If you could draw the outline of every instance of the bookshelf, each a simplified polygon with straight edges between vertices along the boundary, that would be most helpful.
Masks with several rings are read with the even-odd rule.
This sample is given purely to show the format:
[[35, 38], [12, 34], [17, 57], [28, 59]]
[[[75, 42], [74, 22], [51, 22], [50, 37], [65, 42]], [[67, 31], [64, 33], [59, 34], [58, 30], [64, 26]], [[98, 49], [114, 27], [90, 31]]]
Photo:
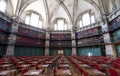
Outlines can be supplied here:
[[19, 27], [18, 30], [17, 35], [19, 35], [29, 37], [41, 39], [45, 39], [46, 35], [45, 37], [45, 32], [41, 32], [33, 30], [27, 28], [21, 27]]
[[96, 28], [92, 28], [87, 30], [77, 32], [76, 35], [77, 37], [75, 38], [80, 39], [90, 37], [97, 36], [95, 35], [100, 35], [102, 31], [101, 28], [102, 27], [94, 27]]
[[55, 34], [50, 34], [50, 47], [58, 47], [59, 48], [64, 47], [62, 48], [67, 47], [71, 47], [72, 46], [71, 39], [71, 34], [69, 33], [70, 34], [66, 33], [68, 34], [64, 33], [57, 33]]

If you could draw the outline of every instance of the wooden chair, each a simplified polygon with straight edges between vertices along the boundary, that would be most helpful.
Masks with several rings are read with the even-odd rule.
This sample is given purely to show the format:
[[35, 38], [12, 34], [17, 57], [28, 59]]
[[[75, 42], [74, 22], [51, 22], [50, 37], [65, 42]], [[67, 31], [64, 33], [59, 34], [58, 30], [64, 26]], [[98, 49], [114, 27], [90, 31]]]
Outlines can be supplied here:
[[109, 69], [110, 76], [119, 76], [117, 72], [117, 71], [112, 68]]

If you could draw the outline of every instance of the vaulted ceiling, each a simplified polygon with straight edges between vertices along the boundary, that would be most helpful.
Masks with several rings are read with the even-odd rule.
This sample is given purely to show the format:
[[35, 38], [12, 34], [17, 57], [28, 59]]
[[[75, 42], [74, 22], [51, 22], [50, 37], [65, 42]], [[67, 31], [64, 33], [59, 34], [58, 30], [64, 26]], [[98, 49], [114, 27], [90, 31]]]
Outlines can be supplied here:
[[83, 14], [84, 12], [88, 10], [92, 10], [95, 14], [96, 18], [99, 18], [101, 15], [103, 13], [109, 15], [107, 14], [111, 13], [112, 7], [112, 1], [110, 0], [8, 0], [9, 5], [7, 9], [7, 14], [10, 16], [16, 15], [19, 16], [23, 21], [25, 18], [25, 14], [26, 16], [27, 12], [31, 10], [36, 12], [40, 14], [46, 23], [46, 25], [53, 22], [55, 19], [60, 18], [64, 18], [68, 21], [70, 26], [74, 25], [79, 16]]

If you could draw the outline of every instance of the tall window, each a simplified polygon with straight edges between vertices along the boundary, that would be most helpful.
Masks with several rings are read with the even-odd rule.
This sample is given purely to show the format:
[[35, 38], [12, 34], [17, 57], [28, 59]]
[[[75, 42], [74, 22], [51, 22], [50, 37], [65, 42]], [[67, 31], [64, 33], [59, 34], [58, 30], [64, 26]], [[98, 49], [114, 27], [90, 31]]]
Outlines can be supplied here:
[[64, 19], [59, 19], [58, 18], [57, 23], [54, 24], [54, 30], [67, 30], [68, 25], [66, 24], [68, 23], [65, 23]]
[[43, 20], [41, 20], [39, 15], [35, 13], [31, 13], [30, 15], [26, 15], [25, 22], [25, 23], [33, 26], [36, 27], [42, 28], [42, 24], [43, 26], [42, 21]]
[[41, 20], [39, 20], [39, 26], [37, 27], [42, 28], [42, 24], [43, 25]]
[[28, 24], [30, 23], [30, 15], [27, 15], [25, 19], [25, 23]]
[[81, 29], [82, 25], [83, 27], [82, 21], [81, 19], [79, 23]]
[[95, 23], [95, 16], [93, 14], [91, 17], [91, 23]]
[[83, 26], [89, 25], [90, 23], [90, 17], [89, 13], [85, 13], [87, 14], [84, 14], [82, 19], [83, 21]]
[[79, 22], [79, 26], [80, 28], [84, 26], [86, 26], [90, 24], [95, 23], [95, 15], [92, 14], [91, 16], [90, 12], [86, 12], [88, 13], [83, 14]]
[[6, 0], [0, 0], [0, 11], [5, 12], [7, 4], [6, 5]]
[[39, 19], [39, 15], [38, 15], [34, 13], [33, 14], [32, 12], [31, 17], [30, 25], [32, 25], [36, 27], [38, 27]]
[[58, 30], [64, 30], [64, 20], [58, 20]]
[[57, 24], [54, 24], [54, 30], [57, 30], [58, 26], [57, 28]]

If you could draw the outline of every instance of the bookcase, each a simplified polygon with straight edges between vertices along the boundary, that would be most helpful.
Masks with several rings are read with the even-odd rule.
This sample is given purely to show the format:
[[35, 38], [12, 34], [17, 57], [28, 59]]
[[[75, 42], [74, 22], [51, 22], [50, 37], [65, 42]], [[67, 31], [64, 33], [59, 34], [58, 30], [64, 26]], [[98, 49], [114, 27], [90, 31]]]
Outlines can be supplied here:
[[59, 47], [57, 48], [61, 47], [59, 48], [64, 47], [71, 47], [72, 46], [71, 39], [71, 34], [61, 33], [63, 34], [57, 33], [59, 34], [50, 34], [50, 47]]
[[117, 55], [118, 56], [120, 57], [120, 15], [114, 19], [113, 20], [109, 22], [109, 27], [108, 25], [109, 29], [110, 33], [109, 31], [111, 38], [112, 45], [113, 44], [114, 44], [116, 49]]
[[[10, 32], [11, 24], [11, 19], [8, 20], [8, 21], [3, 18], [0, 17], [0, 56], [1, 58], [4, 54], [5, 55], [8, 42], [8, 37]], [[5, 17], [7, 17], [6, 15]], [[0, 14], [1, 14], [1, 13], [0, 12]]]
[[76, 33], [76, 39], [77, 37], [76, 41], [77, 49], [77, 54], [80, 55], [89, 55], [98, 56], [96, 55], [101, 56], [102, 55], [102, 51], [103, 51], [105, 50], [101, 48], [104, 46], [104, 40], [102, 34], [102, 30], [100, 26], [92, 28], [82, 31], [80, 31]]
[[50, 55], [53, 56], [57, 55], [58, 51], [59, 50], [63, 50], [65, 56], [68, 56], [72, 54], [72, 46], [71, 33], [59, 32], [55, 33], [57, 32], [53, 33], [51, 33], [50, 36]]
[[19, 26], [18, 31], [16, 34], [16, 39], [14, 53], [15, 56], [41, 56], [39, 55], [43, 56], [45, 52], [45, 41], [46, 37], [45, 39], [46, 32], [42, 30], [41, 31], [37, 31], [29, 28], [24, 27], [20, 27]]

